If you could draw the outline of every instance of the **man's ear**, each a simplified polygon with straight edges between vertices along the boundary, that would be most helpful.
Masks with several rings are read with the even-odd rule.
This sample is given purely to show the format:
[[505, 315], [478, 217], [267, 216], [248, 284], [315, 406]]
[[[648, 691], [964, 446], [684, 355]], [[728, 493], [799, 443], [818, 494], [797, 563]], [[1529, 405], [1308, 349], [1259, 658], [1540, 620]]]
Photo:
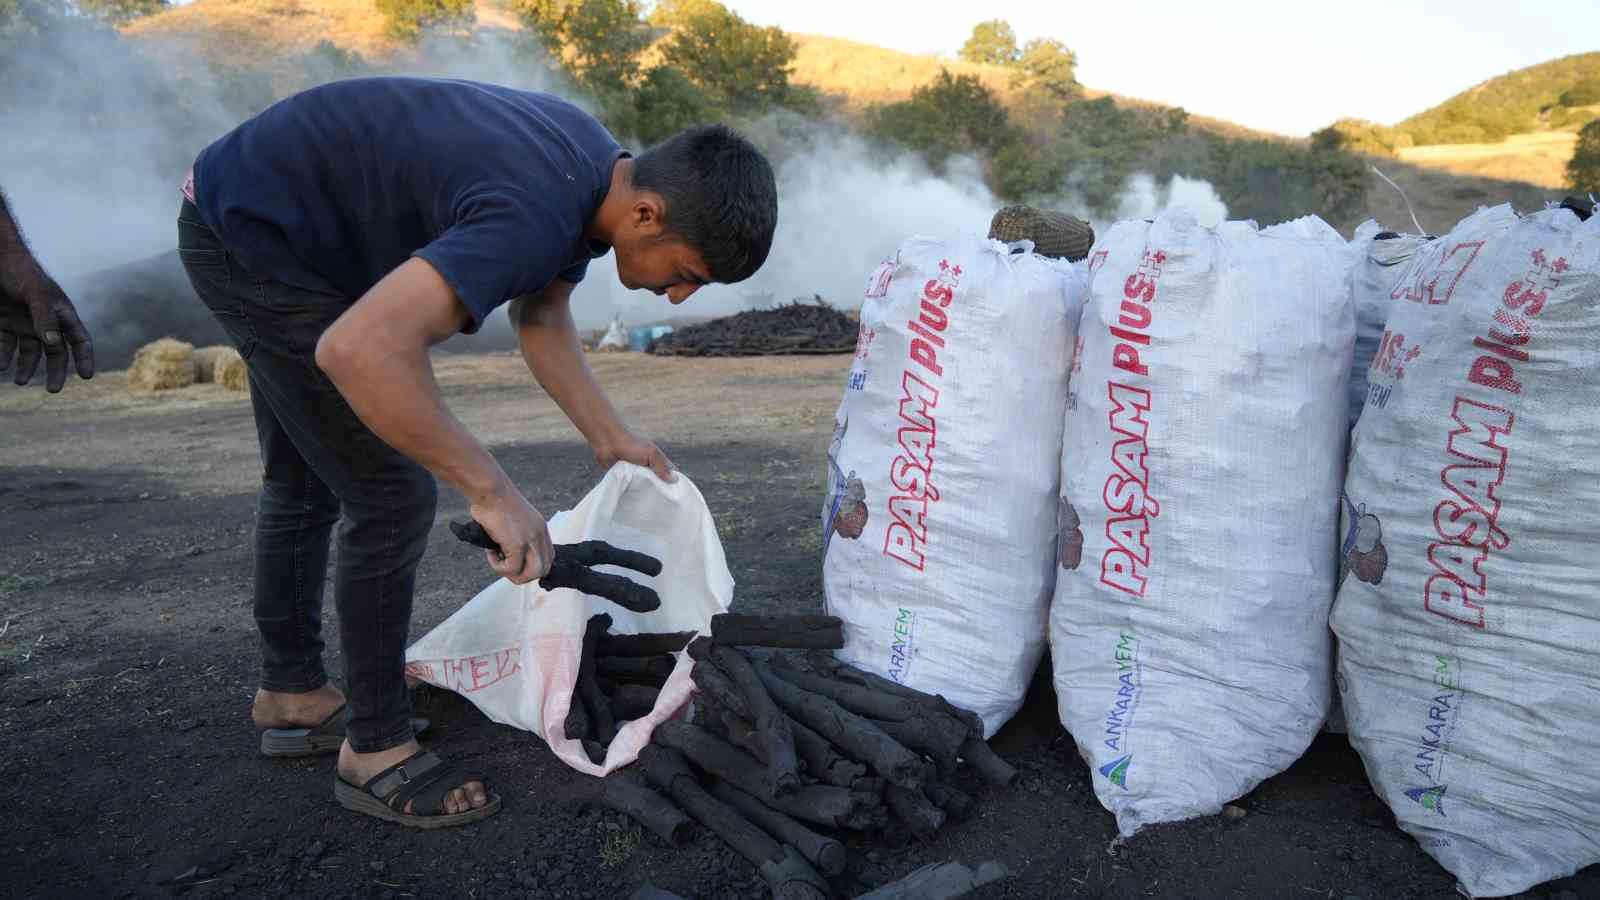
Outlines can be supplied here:
[[665, 229], [665, 205], [663, 199], [659, 194], [649, 191], [641, 191], [636, 194], [631, 210], [631, 217], [634, 228], [642, 237], [658, 237]]

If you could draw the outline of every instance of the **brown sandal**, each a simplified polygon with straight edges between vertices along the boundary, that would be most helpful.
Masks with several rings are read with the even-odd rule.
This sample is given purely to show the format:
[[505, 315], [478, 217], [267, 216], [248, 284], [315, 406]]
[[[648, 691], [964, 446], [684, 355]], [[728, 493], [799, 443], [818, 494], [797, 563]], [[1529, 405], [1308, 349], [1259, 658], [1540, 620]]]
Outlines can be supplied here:
[[[492, 793], [484, 807], [454, 814], [443, 813], [444, 801], [449, 792], [474, 781], [486, 782], [485, 775], [463, 770], [455, 763], [446, 761], [428, 750], [420, 752], [378, 774], [359, 787], [336, 774], [335, 797], [344, 808], [410, 827], [425, 829], [453, 827], [483, 820], [499, 811], [502, 798]], [[403, 811], [408, 803], [412, 804], [415, 813], [408, 814]]]

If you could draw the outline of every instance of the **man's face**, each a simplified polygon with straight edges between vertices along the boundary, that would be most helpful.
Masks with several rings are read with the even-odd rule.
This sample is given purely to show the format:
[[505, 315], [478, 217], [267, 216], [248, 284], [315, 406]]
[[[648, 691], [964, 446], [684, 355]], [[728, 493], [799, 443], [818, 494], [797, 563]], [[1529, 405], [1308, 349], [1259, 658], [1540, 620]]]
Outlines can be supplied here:
[[632, 290], [648, 290], [665, 297], [674, 305], [685, 302], [698, 288], [711, 281], [706, 264], [700, 252], [683, 241], [670, 236], [640, 236], [634, 240], [619, 240], [614, 247], [618, 277], [625, 287]]

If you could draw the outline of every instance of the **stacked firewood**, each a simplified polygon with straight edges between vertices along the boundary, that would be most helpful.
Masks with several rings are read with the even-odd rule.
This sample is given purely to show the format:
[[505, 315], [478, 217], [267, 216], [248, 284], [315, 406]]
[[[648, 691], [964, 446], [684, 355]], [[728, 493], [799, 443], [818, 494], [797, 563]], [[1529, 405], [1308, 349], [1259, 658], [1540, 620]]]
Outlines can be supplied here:
[[[822, 616], [779, 617], [722, 615], [713, 618], [711, 637], [688, 642], [696, 688], [691, 716], [659, 725], [637, 764], [607, 778], [606, 801], [675, 845], [681, 845], [690, 817], [710, 829], [758, 868], [778, 898], [832, 897], [828, 879], [844, 871], [847, 856], [838, 835], [849, 832], [872, 834], [898, 828], [923, 837], [972, 812], [974, 799], [951, 782], [962, 763], [993, 784], [1011, 785], [1017, 773], [987, 747], [979, 717], [942, 699], [842, 664], [827, 651], [843, 647], [840, 620]], [[791, 652], [748, 653], [744, 646]]]

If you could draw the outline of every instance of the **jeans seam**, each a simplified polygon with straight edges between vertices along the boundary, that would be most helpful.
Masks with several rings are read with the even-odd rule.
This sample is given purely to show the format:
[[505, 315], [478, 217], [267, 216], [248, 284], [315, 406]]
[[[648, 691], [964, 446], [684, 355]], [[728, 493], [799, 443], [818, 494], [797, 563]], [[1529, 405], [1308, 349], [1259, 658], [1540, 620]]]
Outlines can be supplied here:
[[293, 619], [295, 624], [295, 650], [301, 666], [308, 666], [305, 626], [306, 601], [304, 552], [310, 507], [309, 496], [309, 480], [303, 464], [298, 474], [297, 485], [297, 497], [301, 505], [301, 516], [297, 526], [294, 541], [293, 561], [294, 569]]

